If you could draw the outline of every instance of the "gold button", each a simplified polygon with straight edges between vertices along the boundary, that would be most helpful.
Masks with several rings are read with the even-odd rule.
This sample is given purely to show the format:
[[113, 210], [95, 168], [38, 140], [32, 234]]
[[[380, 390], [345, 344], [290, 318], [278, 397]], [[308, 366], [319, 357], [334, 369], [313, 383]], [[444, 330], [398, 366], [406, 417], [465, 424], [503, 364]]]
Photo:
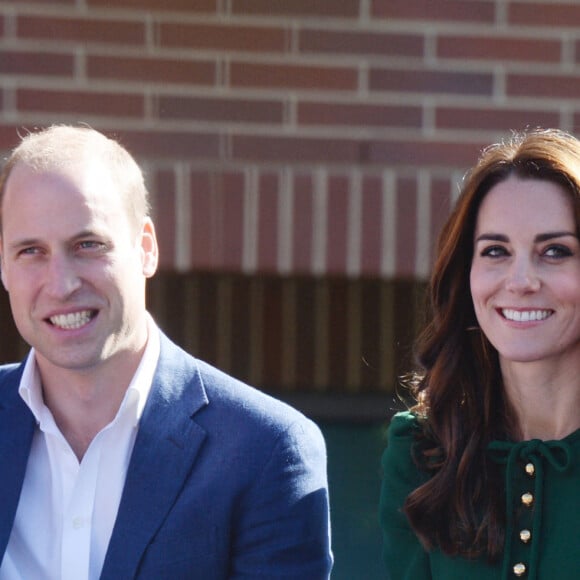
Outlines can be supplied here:
[[519, 577], [523, 576], [526, 572], [526, 565], [521, 562], [516, 564], [513, 567], [513, 571], [515, 576]]
[[527, 529], [522, 529], [519, 534], [520, 539], [523, 543], [527, 543], [530, 541], [531, 537], [531, 531]]
[[528, 493], [524, 493], [521, 497], [521, 503], [527, 507], [530, 507], [535, 499], [531, 493], [527, 492]]
[[528, 476], [533, 477], [535, 474], [535, 466], [533, 465], [534, 464], [530, 462], [525, 465], [525, 471]]

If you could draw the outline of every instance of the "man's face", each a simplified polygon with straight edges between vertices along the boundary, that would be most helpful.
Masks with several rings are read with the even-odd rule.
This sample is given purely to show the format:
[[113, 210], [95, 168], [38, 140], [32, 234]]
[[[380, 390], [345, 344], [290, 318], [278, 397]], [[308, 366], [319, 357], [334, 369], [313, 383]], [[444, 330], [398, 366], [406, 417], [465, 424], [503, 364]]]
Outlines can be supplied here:
[[138, 227], [129, 219], [122, 194], [106, 167], [98, 161], [86, 161], [59, 169], [36, 171], [21, 163], [14, 167], [7, 182], [2, 205], [2, 237], [0, 241], [2, 280], [8, 292], [15, 322], [23, 338], [36, 349], [41, 371], [56, 367], [89, 372], [105, 363], [112, 363], [112, 368], [121, 368], [138, 354], [146, 342], [145, 279], [154, 274], [157, 264], [157, 246], [152, 223], [147, 219]]

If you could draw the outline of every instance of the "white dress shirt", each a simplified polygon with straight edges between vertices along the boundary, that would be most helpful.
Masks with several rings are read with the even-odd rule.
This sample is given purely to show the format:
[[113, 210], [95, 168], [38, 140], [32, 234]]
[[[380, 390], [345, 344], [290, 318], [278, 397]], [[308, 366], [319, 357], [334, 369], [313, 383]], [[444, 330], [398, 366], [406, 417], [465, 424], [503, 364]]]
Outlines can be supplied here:
[[140, 418], [150, 390], [159, 355], [159, 330], [148, 316], [149, 337], [142, 360], [128, 388], [115, 418], [95, 436], [80, 463], [57, 426], [51, 413], [44, 403], [34, 349], [26, 361], [19, 389], [20, 394], [35, 416], [38, 427], [35, 432], [14, 524], [4, 558], [0, 567], [0, 580], [97, 580], [100, 575], [115, 521]]

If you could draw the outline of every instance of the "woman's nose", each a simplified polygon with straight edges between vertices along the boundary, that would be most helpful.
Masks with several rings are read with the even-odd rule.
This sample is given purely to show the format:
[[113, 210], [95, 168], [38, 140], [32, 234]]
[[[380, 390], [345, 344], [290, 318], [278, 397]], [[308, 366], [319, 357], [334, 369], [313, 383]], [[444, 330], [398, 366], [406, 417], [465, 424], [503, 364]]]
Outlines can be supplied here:
[[531, 260], [527, 259], [515, 259], [509, 269], [506, 281], [506, 289], [512, 292], [518, 292], [522, 293], [529, 292], [536, 292], [540, 287], [540, 279], [534, 265]]

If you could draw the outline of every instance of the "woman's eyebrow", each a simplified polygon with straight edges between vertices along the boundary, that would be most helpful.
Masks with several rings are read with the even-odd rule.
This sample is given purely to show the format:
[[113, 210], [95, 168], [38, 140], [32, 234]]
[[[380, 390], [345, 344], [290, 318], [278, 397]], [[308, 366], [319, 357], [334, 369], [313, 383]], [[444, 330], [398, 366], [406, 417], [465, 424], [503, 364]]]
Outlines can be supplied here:
[[484, 241], [490, 241], [507, 242], [509, 241], [509, 237], [505, 235], [501, 234], [487, 233], [483, 233], [476, 238], [475, 242]]
[[550, 232], [539, 234], [535, 237], [535, 241], [542, 242], [550, 240], [554, 238], [565, 237], [572, 237], [577, 238], [576, 232], [566, 231], [557, 231], [555, 232]]
[[[536, 235], [533, 242], [544, 242], [555, 238], [566, 237], [572, 237], [576, 238], [578, 237], [575, 232], [567, 231], [557, 231], [553, 232], [547, 232]], [[475, 242], [484, 241], [488, 241], [509, 242], [509, 237], [503, 234], [487, 233], [483, 233], [476, 238]]]

